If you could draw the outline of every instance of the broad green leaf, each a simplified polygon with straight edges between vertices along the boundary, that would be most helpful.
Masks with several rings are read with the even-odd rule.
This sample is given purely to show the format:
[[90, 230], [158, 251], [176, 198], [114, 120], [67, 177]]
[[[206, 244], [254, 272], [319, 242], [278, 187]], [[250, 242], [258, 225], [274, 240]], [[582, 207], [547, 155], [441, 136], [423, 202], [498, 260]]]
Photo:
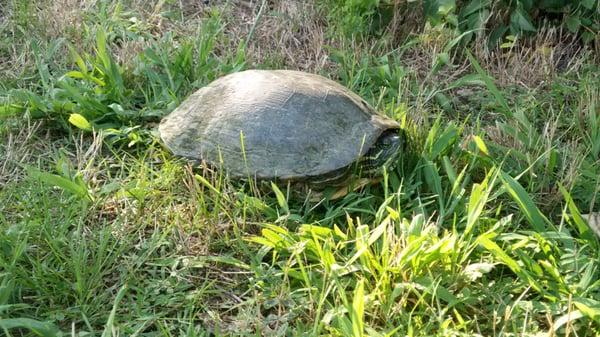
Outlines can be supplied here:
[[444, 198], [442, 186], [441, 178], [438, 172], [438, 169], [432, 161], [425, 159], [425, 162], [423, 166], [423, 174], [428, 187], [436, 194], [436, 198], [438, 201], [440, 215], [442, 218], [445, 214], [443, 196]]
[[332, 234], [333, 230], [330, 228], [319, 226], [307, 224], [308, 225], [303, 225], [300, 227], [299, 232], [303, 234], [308, 233], [312, 235], [316, 235], [316, 236], [324, 238], [329, 236]]
[[32, 168], [28, 168], [27, 170], [30, 176], [31, 177], [37, 179], [43, 183], [58, 187], [66, 191], [74, 194], [83, 199], [91, 200], [91, 196], [86, 186], [78, 183], [67, 178], [57, 175], [45, 172]]
[[474, 184], [469, 199], [467, 210], [467, 222], [466, 227], [464, 231], [466, 234], [471, 233], [473, 227], [479, 219], [484, 207], [487, 202], [488, 195], [487, 190], [487, 184]]
[[80, 129], [87, 131], [91, 131], [92, 128], [91, 125], [85, 117], [81, 115], [76, 113], [72, 113], [69, 118], [68, 121], [75, 126]]
[[208, 180], [201, 176], [197, 174], [196, 173], [195, 177], [200, 183], [216, 194], [216, 195], [221, 196], [221, 192], [211, 184]]
[[581, 25], [581, 22], [579, 18], [575, 16], [567, 16], [564, 20], [566, 26], [570, 32], [575, 33], [578, 31]]
[[499, 246], [495, 242], [491, 241], [488, 234], [485, 234], [478, 237], [476, 241], [479, 244], [489, 251], [497, 258], [503, 263], [509, 267], [514, 272], [520, 274], [522, 270], [518, 263], [513, 259]]
[[440, 92], [439, 92], [434, 95], [434, 98], [436, 102], [440, 107], [446, 111], [451, 111], [453, 106], [452, 105], [452, 101], [444, 94]]
[[116, 296], [114, 300], [112, 309], [106, 322], [104, 331], [100, 337], [107, 337], [112, 336], [115, 329], [115, 319], [118, 306], [120, 302], [124, 296], [127, 289], [127, 285], [126, 284], [121, 287]]
[[284, 241], [283, 237], [281, 236], [276, 232], [270, 229], [266, 228], [265, 228], [261, 230], [261, 234], [262, 234], [264, 238], [271, 242], [272, 244], [276, 245], [281, 242]]
[[479, 136], [475, 135], [472, 138], [474, 141], [479, 150], [484, 153], [484, 154], [489, 156], [489, 152], [484, 142]]
[[70, 85], [67, 81], [59, 81], [58, 86], [66, 91], [72, 100], [81, 105], [82, 109], [85, 111], [88, 116], [97, 117], [102, 115], [108, 112], [108, 107], [104, 104], [96, 99], [92, 99], [86, 95], [88, 94], [79, 87]]
[[596, 6], [598, 5], [597, 2], [597, 0], [580, 0], [581, 5], [586, 8], [589, 9], [593, 9], [595, 5]]
[[81, 73], [86, 74], [88, 73], [88, 68], [84, 60], [79, 53], [77, 53], [75, 49], [71, 46], [69, 46], [70, 53], [78, 67]]
[[470, 62], [476, 70], [479, 75], [484, 82], [487, 88], [492, 94], [498, 103], [499, 103], [507, 117], [512, 117], [512, 113], [507, 101], [500, 91], [494, 83], [493, 80], [487, 73], [480, 65], [479, 63], [469, 50], [466, 50], [467, 57], [469, 58]]
[[448, 308], [452, 307], [461, 301], [451, 292], [446, 288], [431, 278], [432, 277], [420, 277], [414, 280], [414, 283], [419, 284], [424, 290], [433, 295], [437, 298], [440, 299], [448, 304]]
[[552, 9], [556, 10], [561, 8], [568, 4], [568, 2], [573, 0], [538, 0], [537, 6], [543, 9]]
[[447, 65], [450, 61], [450, 57], [448, 53], [446, 52], [441, 52], [437, 54], [435, 63], [433, 67], [432, 66], [431, 74], [436, 74], [443, 66]]
[[353, 295], [352, 312], [352, 331], [354, 337], [362, 337], [364, 332], [364, 309], [365, 305], [364, 301], [365, 297], [364, 290], [364, 280], [361, 279], [358, 284], [355, 290]]
[[107, 44], [106, 35], [104, 31], [104, 29], [99, 28], [98, 30], [97, 28], [96, 41], [96, 52], [98, 56], [102, 62], [105, 69], [109, 69], [110, 65], [110, 58], [107, 51]]
[[56, 337], [62, 335], [58, 328], [54, 325], [50, 323], [38, 321], [33, 319], [25, 318], [11, 318], [7, 319], [0, 319], [0, 331], [4, 330], [19, 329], [27, 329], [39, 336], [48, 337]]
[[252, 236], [245, 239], [246, 241], [253, 242], [257, 244], [271, 248], [275, 248], [276, 245], [272, 241], [259, 236]]
[[450, 124], [446, 128], [440, 136], [436, 138], [434, 142], [432, 142], [430, 150], [430, 159], [432, 160], [436, 159], [439, 155], [443, 154], [445, 151], [453, 146], [458, 136], [458, 129], [454, 125]]
[[485, 8], [491, 4], [491, 0], [471, 0], [466, 6], [462, 6], [461, 5], [462, 9], [460, 14], [463, 16], [468, 16], [477, 12]]
[[385, 208], [389, 216], [392, 220], [399, 220], [400, 218], [400, 213], [396, 210], [388, 206], [385, 206]]
[[516, 201], [522, 211], [529, 222], [537, 232], [543, 232], [547, 231], [547, 227], [550, 223], [548, 219], [541, 213], [529, 195], [521, 185], [509, 175], [501, 170], [500, 175], [502, 182], [514, 201]]
[[457, 177], [456, 171], [455, 170], [450, 160], [447, 156], [443, 156], [443, 164], [446, 174], [452, 185], [454, 185], [456, 181]]
[[[571, 216], [575, 225], [581, 236], [585, 238], [589, 241], [593, 241], [593, 236], [588, 225], [579, 210], [569, 192], [563, 186], [559, 184], [559, 189], [565, 200]], [[600, 231], [598, 235], [600, 238]]]
[[453, 82], [448, 85], [448, 87], [454, 88], [458, 88], [466, 86], [484, 86], [485, 82], [480, 78], [482, 77], [478, 74], [473, 74], [468, 74]]
[[288, 213], [288, 206], [287, 201], [283, 193], [282, 192], [275, 183], [271, 182], [271, 186], [276, 196], [277, 201], [279, 205], [285, 213]]
[[577, 297], [573, 299], [573, 302], [578, 309], [588, 317], [593, 319], [597, 322], [600, 322], [600, 302], [596, 300], [588, 298], [577, 298]]
[[525, 10], [518, 6], [513, 12], [511, 16], [511, 24], [519, 30], [522, 31], [536, 32], [538, 30], [534, 26]]
[[12, 116], [16, 114], [21, 113], [25, 111], [25, 107], [19, 104], [15, 104], [7, 103], [4, 104], [0, 103], [0, 118]]
[[505, 25], [500, 25], [492, 31], [489, 35], [488, 40], [488, 45], [491, 49], [492, 48], [496, 47], [498, 42], [500, 41], [507, 31], [508, 31], [509, 27]]
[[519, 4], [522, 5], [524, 10], [526, 11], [530, 11], [533, 7], [533, 0], [519, 0]]
[[353, 326], [351, 321], [345, 316], [336, 316], [336, 321], [338, 324], [342, 332], [342, 336], [355, 336], [353, 330]]
[[348, 239], [348, 235], [344, 232], [341, 230], [337, 224], [334, 224], [333, 229], [334, 233], [343, 240], [347, 240]]
[[564, 284], [564, 280], [559, 270], [550, 262], [546, 260], [539, 260], [538, 262], [540, 266], [557, 281], [562, 284]]
[[572, 322], [576, 320], [586, 316], [582, 311], [578, 310], [573, 310], [575, 311], [570, 311], [566, 314], [565, 314], [554, 321], [553, 326], [553, 330], [555, 333], [559, 331], [565, 324], [572, 324]]
[[85, 76], [82, 72], [78, 71], [69, 71], [64, 75], [73, 78], [80, 79], [84, 79], [85, 77]]
[[467, 234], [472, 232], [473, 227], [480, 218], [484, 208], [488, 201], [489, 196], [495, 184], [497, 175], [497, 169], [490, 171], [481, 184], [475, 184], [473, 185], [471, 194], [467, 208], [467, 224], [464, 232]]
[[250, 196], [240, 192], [238, 193], [238, 197], [242, 202], [245, 206], [241, 207], [248, 207], [251, 209], [256, 209], [264, 213], [268, 218], [272, 219], [277, 217], [278, 215], [275, 209], [266, 204], [262, 199]]
[[500, 45], [500, 48], [503, 49], [508, 49], [513, 47], [514, 46], [514, 42], [512, 41], [508, 41], [510, 42], [505, 42]]
[[500, 261], [511, 269], [515, 274], [532, 287], [532, 288], [551, 300], [556, 300], [555, 296], [546, 292], [542, 286], [535, 277], [532, 277], [528, 270], [521, 267], [518, 262], [509, 256], [503, 249], [490, 239], [494, 233], [488, 233], [480, 236], [476, 239], [477, 243], [486, 249]]

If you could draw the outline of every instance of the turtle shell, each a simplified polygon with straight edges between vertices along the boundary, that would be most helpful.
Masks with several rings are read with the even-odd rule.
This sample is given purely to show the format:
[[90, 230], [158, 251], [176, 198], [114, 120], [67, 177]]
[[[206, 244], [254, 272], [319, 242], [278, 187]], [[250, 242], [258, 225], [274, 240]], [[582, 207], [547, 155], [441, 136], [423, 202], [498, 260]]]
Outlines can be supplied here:
[[214, 166], [225, 168], [231, 177], [253, 177], [259, 179], [303, 180], [322, 176], [350, 165], [367, 152], [385, 130], [400, 128], [398, 123], [377, 113], [361, 98], [340, 84], [315, 74], [285, 70], [247, 70], [222, 77], [195, 92], [176, 109], [162, 120], [159, 126], [159, 134], [166, 147], [176, 155], [205, 161]]

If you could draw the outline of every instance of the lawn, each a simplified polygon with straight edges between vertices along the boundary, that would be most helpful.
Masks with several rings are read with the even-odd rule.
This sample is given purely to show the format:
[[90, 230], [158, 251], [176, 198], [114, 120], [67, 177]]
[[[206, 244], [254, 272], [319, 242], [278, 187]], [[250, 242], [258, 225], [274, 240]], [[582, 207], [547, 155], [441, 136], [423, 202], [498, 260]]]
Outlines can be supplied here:
[[[600, 3], [580, 0], [553, 12], [529, 1], [474, 1], [308, 0], [230, 1], [156, 0], [9, 0], [0, 3], [0, 333], [11, 336], [600, 336], [600, 228], [591, 218], [600, 214]], [[188, 162], [169, 153], [157, 137], [157, 123], [196, 90], [224, 75], [251, 68], [300, 70], [323, 75], [352, 89], [383, 114], [400, 122], [409, 145], [380, 181], [335, 200], [311, 200], [288, 183], [229, 179], [225, 171]]]

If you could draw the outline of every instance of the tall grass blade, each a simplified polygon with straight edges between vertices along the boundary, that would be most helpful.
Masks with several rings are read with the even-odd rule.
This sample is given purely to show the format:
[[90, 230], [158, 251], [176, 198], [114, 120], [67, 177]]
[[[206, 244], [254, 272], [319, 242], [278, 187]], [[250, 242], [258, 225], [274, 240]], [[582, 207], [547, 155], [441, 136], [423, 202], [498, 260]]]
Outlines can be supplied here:
[[271, 182], [271, 186], [276, 196], [277, 201], [279, 205], [285, 213], [289, 213], [289, 209], [287, 201], [285, 196], [275, 183]]
[[206, 187], [215, 194], [215, 195], [220, 196], [222, 195], [220, 191], [210, 182], [205, 178], [197, 174], [193, 176], [202, 184], [202, 185]]
[[545, 232], [551, 224], [547, 218], [542, 214], [529, 195], [521, 185], [509, 175], [501, 170], [500, 176], [505, 188], [513, 199], [519, 206], [528, 221], [538, 233]]
[[358, 284], [354, 292], [353, 298], [351, 316], [353, 337], [362, 337], [364, 332], [364, 310], [365, 306], [364, 299], [365, 301], [364, 286], [364, 280], [361, 279]]
[[5, 330], [16, 329], [27, 329], [36, 335], [44, 337], [55, 337], [63, 335], [58, 328], [54, 325], [50, 323], [27, 318], [10, 318], [8, 319], [0, 319], [0, 328]]
[[114, 330], [115, 319], [118, 306], [125, 294], [127, 289], [127, 285], [126, 284], [121, 287], [116, 296], [113, 305], [112, 309], [106, 323], [105, 328], [101, 336], [102, 337], [115, 337]]
[[543, 288], [541, 284], [524, 269], [520, 266], [518, 262], [509, 256], [503, 249], [490, 239], [490, 233], [479, 236], [476, 241], [480, 245], [486, 249], [491, 253], [499, 260], [507, 266], [518, 276], [528, 283], [532, 288], [541, 293], [544, 294], [546, 293]]
[[573, 301], [574, 305], [578, 309], [588, 317], [594, 320], [600, 324], [600, 301], [588, 298], [574, 298]]
[[473, 185], [467, 208], [467, 224], [464, 232], [466, 236], [471, 233], [475, 224], [476, 224], [480, 217], [491, 193], [496, 181], [497, 173], [497, 169], [490, 171], [482, 183]]
[[91, 201], [92, 197], [88, 188], [82, 180], [78, 180], [76, 179], [72, 180], [58, 175], [40, 171], [34, 168], [29, 167], [27, 170], [30, 176], [31, 177], [49, 185], [59, 187], [66, 191], [74, 194], [80, 198]]
[[492, 94], [502, 109], [502, 112], [508, 117], [512, 117], [513, 114], [510, 108], [506, 99], [498, 88], [495, 84], [492, 77], [484, 70], [476, 59], [469, 50], [466, 50], [467, 57], [481, 78], [484, 82], [487, 88]]
[[559, 184], [559, 189], [565, 200], [571, 216], [576, 227], [580, 235], [588, 241], [591, 242], [595, 242], [594, 235], [591, 234], [594, 233], [600, 238], [600, 230], [596, 229], [586, 222], [578, 208], [575, 203], [570, 193], [563, 186]]

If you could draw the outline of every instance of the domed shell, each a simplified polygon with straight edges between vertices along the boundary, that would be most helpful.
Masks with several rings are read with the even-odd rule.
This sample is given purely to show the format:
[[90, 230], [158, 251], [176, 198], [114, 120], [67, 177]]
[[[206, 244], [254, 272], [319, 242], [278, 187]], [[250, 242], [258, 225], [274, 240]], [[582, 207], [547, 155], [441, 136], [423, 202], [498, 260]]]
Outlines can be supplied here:
[[318, 177], [351, 164], [367, 152], [384, 130], [400, 128], [396, 122], [378, 114], [360, 97], [341, 85], [321, 76], [297, 71], [279, 70], [247, 70], [222, 77], [195, 92], [176, 109], [162, 120], [159, 126], [160, 137], [167, 147], [176, 155], [205, 161], [212, 165], [225, 168], [231, 177], [253, 177], [259, 179], [301, 180], [312, 177]]

